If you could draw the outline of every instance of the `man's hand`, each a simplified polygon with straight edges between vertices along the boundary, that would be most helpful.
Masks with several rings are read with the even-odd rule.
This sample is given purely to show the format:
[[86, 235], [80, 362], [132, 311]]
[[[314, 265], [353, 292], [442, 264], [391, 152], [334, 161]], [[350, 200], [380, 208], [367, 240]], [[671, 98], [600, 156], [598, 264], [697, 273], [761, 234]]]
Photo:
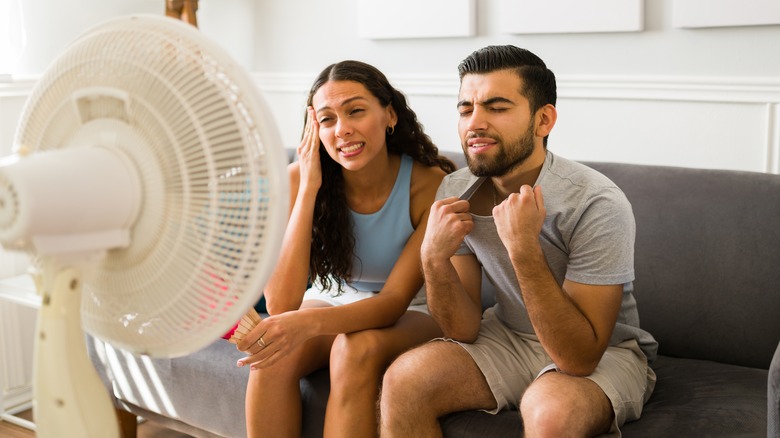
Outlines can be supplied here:
[[454, 257], [466, 235], [470, 233], [474, 226], [473, 218], [469, 212], [469, 201], [451, 197], [434, 202], [431, 207], [425, 235], [421, 248], [421, 258], [425, 279], [426, 292], [430, 313], [446, 337], [465, 342], [474, 342], [479, 331], [482, 314], [480, 296], [481, 269], [476, 258], [473, 254]]
[[499, 237], [508, 251], [511, 258], [518, 256], [531, 244], [537, 243], [545, 219], [546, 211], [540, 185], [535, 188], [524, 184], [518, 193], [511, 193], [508, 198], [493, 208], [492, 212]]
[[451, 197], [434, 202], [431, 207], [424, 239], [421, 248], [421, 257], [425, 260], [448, 260], [455, 254], [464, 238], [474, 228], [473, 220], [469, 210], [469, 202], [455, 197]]

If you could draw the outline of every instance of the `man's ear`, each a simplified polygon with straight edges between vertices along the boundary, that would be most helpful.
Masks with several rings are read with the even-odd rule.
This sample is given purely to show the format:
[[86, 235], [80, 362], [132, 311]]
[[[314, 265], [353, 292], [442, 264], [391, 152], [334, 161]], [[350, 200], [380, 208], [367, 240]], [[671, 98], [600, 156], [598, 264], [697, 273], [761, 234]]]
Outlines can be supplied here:
[[538, 109], [535, 116], [536, 118], [536, 124], [535, 135], [543, 138], [548, 136], [552, 130], [557, 120], [557, 111], [554, 105], [548, 104]]

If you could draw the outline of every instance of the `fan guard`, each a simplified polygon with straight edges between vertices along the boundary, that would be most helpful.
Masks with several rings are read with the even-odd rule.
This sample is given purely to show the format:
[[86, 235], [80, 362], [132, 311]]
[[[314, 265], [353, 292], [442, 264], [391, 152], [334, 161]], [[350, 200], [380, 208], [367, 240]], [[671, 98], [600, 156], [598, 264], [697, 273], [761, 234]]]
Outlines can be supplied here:
[[[136, 16], [110, 20], [86, 32], [53, 62], [34, 88], [22, 114], [14, 147], [21, 160], [49, 151], [100, 147], [112, 149], [132, 163], [140, 181], [140, 204], [127, 246], [110, 249], [98, 263], [83, 275], [82, 318], [85, 331], [113, 345], [138, 354], [160, 357], [177, 357], [203, 348], [227, 331], [259, 297], [274, 265], [288, 215], [286, 154], [264, 101], [246, 71], [192, 26], [164, 17]], [[19, 244], [32, 252], [29, 241]]]

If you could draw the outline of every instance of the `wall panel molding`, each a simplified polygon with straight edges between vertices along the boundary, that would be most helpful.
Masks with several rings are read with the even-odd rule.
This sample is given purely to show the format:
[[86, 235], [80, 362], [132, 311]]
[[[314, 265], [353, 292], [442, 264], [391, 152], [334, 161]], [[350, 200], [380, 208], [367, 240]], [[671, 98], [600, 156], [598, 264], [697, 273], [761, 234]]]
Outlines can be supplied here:
[[767, 148], [767, 167], [766, 171], [769, 173], [780, 174], [780, 104], [778, 103], [767, 104], [767, 130], [766, 137], [768, 141]]
[[699, 102], [751, 103], [780, 102], [780, 78], [695, 77], [657, 77], [617, 76], [564, 76], [559, 79], [559, 96], [567, 98], [615, 99]]
[[8, 80], [7, 82], [0, 82], [0, 98], [17, 97], [25, 97], [29, 95], [38, 79], [38, 77], [29, 77], [25, 78]]
[[[558, 79], [559, 110], [566, 121], [556, 128], [559, 152], [574, 159], [631, 162], [635, 163], [746, 170], [780, 174], [780, 78], [767, 77], [597, 76], [560, 75]], [[454, 105], [460, 81], [452, 75], [389, 75], [393, 84], [404, 92], [434, 141], [444, 150], [457, 150], [458, 141], [454, 127], [456, 122]], [[269, 101], [276, 104], [281, 111], [274, 111], [287, 146], [294, 146], [299, 139], [301, 122], [299, 107], [303, 104], [312, 78], [306, 74], [254, 73], [256, 82]], [[598, 143], [583, 148], [581, 142], [600, 138]]]
[[500, 4], [501, 10], [500, 30], [506, 33], [515, 34], [574, 33], [609, 32], [629, 32], [642, 31], [644, 27], [644, 0], [547, 0], [542, 2], [533, 0], [502, 0]]
[[384, 2], [373, 0], [358, 0], [358, 34], [360, 38], [377, 39], [422, 38], [469, 37], [476, 35], [476, 0], [395, 0], [391, 2]]
[[[658, 76], [562, 76], [557, 77], [559, 98], [680, 101], [740, 103], [780, 103], [780, 78], [762, 77], [747, 78], [735, 77], [690, 77]], [[459, 81], [451, 75], [389, 75], [393, 84], [409, 96], [437, 96], [446, 97], [457, 96]], [[309, 74], [254, 73], [254, 77], [259, 88], [264, 92], [277, 93], [307, 93], [313, 79]]]
[[674, 0], [672, 10], [674, 27], [687, 28], [719, 27], [765, 25], [771, 25], [780, 24], [780, 3], [775, 0]]
[[[638, 99], [680, 101], [731, 102], [757, 103], [764, 102], [780, 102], [780, 78], [772, 77], [717, 77], [703, 76], [699, 77], [681, 76], [586, 76], [562, 75], [557, 77], [559, 97], [568, 98], [618, 99]], [[451, 75], [415, 74], [389, 74], [392, 83], [408, 95], [457, 96], [459, 81]], [[307, 93], [313, 79], [314, 75], [297, 73], [252, 73], [253, 77], [261, 90], [277, 93]], [[7, 84], [0, 84], [0, 97], [11, 96], [28, 96], [36, 79], [25, 79]]]
[[[780, 174], [780, 78], [770, 77], [595, 76], [560, 75], [558, 79], [559, 111], [566, 111], [565, 122], [557, 131], [559, 138], [572, 148], [583, 139], [602, 136], [597, 127], [605, 123], [601, 114], [614, 115], [617, 126], [608, 128], [605, 143], [596, 148], [561, 150], [576, 159], [596, 158], [640, 163], [739, 169]], [[390, 74], [392, 83], [404, 92], [431, 136], [445, 150], [457, 150], [459, 142], [454, 127], [456, 120], [454, 104], [460, 81], [453, 75], [421, 74]], [[314, 76], [302, 73], [277, 73], [255, 72], [252, 77], [269, 104], [285, 146], [295, 146], [299, 140], [305, 99]], [[30, 94], [35, 84], [34, 78], [0, 84], [0, 112], [7, 116], [14, 111], [11, 107]], [[10, 129], [11, 120], [6, 117], [5, 128]], [[644, 132], [643, 136], [631, 135], [637, 132]], [[632, 150], [623, 146], [627, 141]], [[736, 150], [735, 143], [741, 143]]]

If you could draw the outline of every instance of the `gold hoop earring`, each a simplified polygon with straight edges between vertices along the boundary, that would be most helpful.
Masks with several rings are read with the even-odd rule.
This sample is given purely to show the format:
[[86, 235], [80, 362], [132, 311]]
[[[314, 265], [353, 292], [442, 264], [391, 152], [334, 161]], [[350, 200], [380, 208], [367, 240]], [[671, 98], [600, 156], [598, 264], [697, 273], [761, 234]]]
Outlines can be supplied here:
[[388, 128], [386, 130], [387, 135], [391, 135], [390, 136], [394, 134], [394, 126], [388, 126]]

